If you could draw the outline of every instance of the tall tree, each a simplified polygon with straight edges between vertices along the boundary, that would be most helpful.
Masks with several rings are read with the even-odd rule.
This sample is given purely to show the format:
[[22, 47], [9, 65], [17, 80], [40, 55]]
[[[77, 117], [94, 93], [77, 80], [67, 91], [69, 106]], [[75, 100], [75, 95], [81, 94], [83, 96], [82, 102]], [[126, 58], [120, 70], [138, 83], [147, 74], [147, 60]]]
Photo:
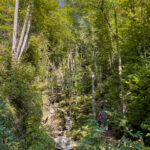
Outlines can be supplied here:
[[24, 23], [22, 29], [20, 37], [18, 44], [17, 43], [17, 34], [18, 18], [19, 2], [19, 0], [16, 0], [15, 7], [14, 20], [13, 35], [12, 50], [12, 56], [13, 62], [14, 60], [17, 64], [17, 60], [19, 62], [23, 52], [25, 48], [29, 33], [31, 24], [32, 14], [33, 9], [34, 5], [34, 1], [32, 0], [27, 3], [29, 3], [27, 7], [26, 14], [24, 19]]
[[[29, 32], [30, 31], [30, 26], [31, 26], [32, 12], [33, 11], [34, 3], [33, 2], [31, 7], [30, 15], [29, 15], [28, 24], [27, 25], [26, 33], [25, 33], [24, 40], [22, 44], [22, 47], [21, 47], [20, 51], [18, 50], [18, 57], [17, 57], [17, 60], [19, 62], [23, 52], [25, 48], [25, 46], [28, 38]], [[24, 21], [26, 25], [26, 20], [27, 18], [25, 18], [25, 21]], [[27, 12], [26, 12], [28, 16], [28, 9], [27, 9]], [[24, 34], [24, 29], [23, 29], [23, 33], [22, 34]], [[20, 37], [21, 39], [22, 37]], [[20, 35], [23, 36], [23, 35]], [[23, 27], [24, 28], [24, 27]], [[19, 47], [18, 48], [19, 48]]]
[[16, 52], [17, 38], [17, 34], [18, 22], [18, 18], [19, 4], [19, 0], [17, 0], [15, 1], [15, 5], [14, 20], [13, 31], [12, 46], [12, 59], [15, 60], [17, 56], [16, 57]]
[[118, 56], [118, 68], [120, 81], [121, 91], [122, 103], [122, 107], [123, 117], [125, 118], [126, 109], [125, 98], [124, 90], [124, 86], [122, 82], [122, 61], [120, 49], [119, 39], [118, 30], [118, 23], [117, 18], [118, 20], [117, 15], [117, 10], [115, 2], [114, 3], [114, 7], [115, 17], [115, 21], [116, 35], [116, 41]]
[[94, 68], [95, 62], [94, 64], [95, 54], [94, 39], [93, 26], [91, 30], [92, 30], [91, 36], [92, 48], [91, 54], [92, 52], [91, 56], [92, 62], [91, 67], [92, 81], [92, 106], [93, 114], [93, 118], [96, 119], [96, 115], [95, 104], [95, 77]]
[[17, 60], [18, 58], [18, 57], [22, 43], [23, 43], [24, 36], [26, 28], [29, 15], [30, 9], [30, 5], [28, 5], [26, 14], [23, 27], [22, 30], [20, 38], [17, 49]]

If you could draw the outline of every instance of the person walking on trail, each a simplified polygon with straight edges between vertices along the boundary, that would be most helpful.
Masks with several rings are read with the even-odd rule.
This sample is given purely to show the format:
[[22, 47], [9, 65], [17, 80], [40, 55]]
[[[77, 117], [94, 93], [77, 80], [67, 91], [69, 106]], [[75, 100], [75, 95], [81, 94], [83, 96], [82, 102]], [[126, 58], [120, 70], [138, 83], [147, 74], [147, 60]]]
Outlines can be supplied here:
[[101, 105], [101, 109], [99, 114], [98, 117], [98, 121], [99, 127], [103, 122], [104, 116], [103, 105]]

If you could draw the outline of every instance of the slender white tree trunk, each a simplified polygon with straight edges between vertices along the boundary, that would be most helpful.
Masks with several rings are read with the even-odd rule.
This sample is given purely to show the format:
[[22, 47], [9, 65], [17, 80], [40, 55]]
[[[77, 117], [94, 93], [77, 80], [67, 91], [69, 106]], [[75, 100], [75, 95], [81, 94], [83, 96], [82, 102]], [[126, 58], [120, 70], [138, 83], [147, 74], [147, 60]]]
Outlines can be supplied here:
[[24, 40], [19, 54], [18, 55], [18, 59], [17, 57], [18, 64], [25, 48], [26, 43], [28, 38], [29, 33], [31, 24], [32, 14], [34, 4], [32, 2], [32, 6], [29, 17], [26, 31], [24, 38]]
[[71, 73], [71, 62], [72, 56], [71, 52], [68, 52], [68, 75], [69, 79], [67, 80], [69, 80], [68, 84], [70, 85], [68, 85], [69, 91], [69, 113], [71, 117], [71, 104], [72, 106], [71, 102], [72, 94], [71, 90], [72, 86]]
[[25, 0], [23, 2], [23, 8], [25, 8]]
[[19, 4], [19, 0], [16, 0], [15, 5], [14, 19], [13, 32], [12, 45], [12, 59], [16, 59], [16, 51], [17, 37], [17, 32], [18, 22], [18, 18]]
[[145, 41], [145, 22], [144, 13], [144, 9], [143, 11], [141, 7], [141, 13], [142, 27], [142, 35], [143, 33], [142, 38], [142, 43], [144, 55], [146, 62], [146, 66], [147, 64], [147, 58], [146, 54], [147, 56], [146, 52]]
[[96, 119], [96, 115], [95, 106], [95, 86], [94, 79], [95, 81], [94, 67], [94, 57], [95, 53], [94, 44], [94, 37], [92, 32], [92, 66], [91, 70], [92, 76], [92, 106], [93, 114], [93, 118]]
[[98, 87], [101, 93], [102, 93], [102, 67], [100, 65], [99, 74], [99, 82]]
[[23, 39], [24, 37], [27, 24], [29, 14], [30, 10], [30, 5], [28, 5], [25, 18], [24, 20], [24, 24], [22, 30], [19, 42], [17, 48], [17, 57], [18, 57], [21, 45], [22, 45]]
[[111, 69], [112, 65], [111, 55], [108, 55], [108, 59], [109, 65], [108, 69]]
[[114, 64], [114, 48], [113, 43], [112, 34], [110, 29], [109, 27], [110, 35], [111, 45], [112, 49], [111, 56], [111, 63], [113, 67]]
[[[112, 54], [111, 54], [111, 65], [113, 65], [114, 64], [114, 49], [113, 49], [113, 40], [112, 40], [112, 37], [113, 35], [116, 36], [116, 34], [115, 33], [114, 30], [113, 30], [109, 20], [109, 17], [108, 18], [105, 12], [103, 7], [104, 6], [104, 3], [106, 1], [102, 0], [102, 5], [100, 6], [100, 8], [102, 12], [105, 19], [108, 25], [109, 28], [109, 31], [110, 31], [110, 40], [111, 40], [111, 46], [112, 46]], [[112, 34], [114, 34], [112, 35]]]
[[120, 50], [119, 38], [118, 33], [118, 27], [117, 16], [117, 12], [116, 7], [114, 2], [114, 8], [115, 16], [115, 20], [116, 34], [116, 41], [118, 56], [118, 63], [119, 63], [118, 67], [120, 82], [121, 89], [122, 103], [122, 107], [123, 117], [125, 118], [126, 109], [125, 98], [124, 90], [124, 86], [122, 82], [122, 62]]

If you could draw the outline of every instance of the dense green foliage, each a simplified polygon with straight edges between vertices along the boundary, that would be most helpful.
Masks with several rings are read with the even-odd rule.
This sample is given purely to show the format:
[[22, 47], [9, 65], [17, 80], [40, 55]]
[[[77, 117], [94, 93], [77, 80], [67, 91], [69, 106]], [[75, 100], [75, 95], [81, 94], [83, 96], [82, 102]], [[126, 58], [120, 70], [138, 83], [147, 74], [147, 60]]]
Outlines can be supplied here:
[[[32, 15], [31, 27], [23, 53], [19, 62], [14, 62], [12, 51], [12, 41], [15, 0], [1, 0], [0, 7], [0, 95], [2, 99], [0, 102], [0, 146], [4, 149], [10, 149], [49, 150], [54, 149], [54, 141], [48, 133], [46, 128], [42, 125], [43, 109], [43, 92], [39, 84], [46, 82], [46, 88], [50, 96], [56, 94], [56, 99], [50, 99], [50, 103], [57, 103], [59, 107], [71, 118], [71, 128], [66, 134], [78, 141], [84, 140], [87, 135], [91, 133], [88, 127], [89, 123], [87, 119], [91, 118], [95, 108], [95, 113], [98, 114], [100, 110], [100, 105], [103, 104], [105, 113], [105, 125], [108, 125], [113, 137], [117, 140], [121, 139], [130, 142], [131, 146], [137, 139], [130, 135], [131, 132], [125, 132], [125, 127], [132, 128], [134, 133], [140, 131], [144, 140], [145, 145], [150, 145], [150, 49], [150, 0], [93, 0], [63, 0], [61, 6], [58, 0], [19, 0], [19, 13], [17, 37], [17, 44], [19, 43], [28, 5], [34, 4]], [[129, 136], [133, 141], [128, 140]], [[98, 133], [102, 130], [98, 130]]]
[[[107, 147], [109, 146], [111, 150], [112, 149], [118, 150], [116, 149], [123, 150], [139, 150], [143, 149], [143, 145], [138, 141], [134, 142], [132, 139], [132, 138], [139, 139], [141, 137], [141, 133], [140, 132], [134, 133], [133, 134], [131, 129], [130, 131], [127, 127], [126, 130], [126, 131], [130, 136], [130, 138], [126, 138], [125, 136], [122, 137], [118, 143], [115, 141], [110, 142], [112, 143], [108, 143], [108, 141], [104, 139], [105, 135], [105, 132], [106, 130], [103, 125], [101, 126], [98, 125], [97, 121], [93, 120], [90, 120], [89, 127], [88, 127], [90, 130], [90, 134], [85, 137], [84, 140], [83, 147], [87, 146], [85, 145], [91, 146], [91, 150], [92, 149], [94, 145], [96, 149], [100, 148]], [[126, 145], [123, 144], [126, 143]]]

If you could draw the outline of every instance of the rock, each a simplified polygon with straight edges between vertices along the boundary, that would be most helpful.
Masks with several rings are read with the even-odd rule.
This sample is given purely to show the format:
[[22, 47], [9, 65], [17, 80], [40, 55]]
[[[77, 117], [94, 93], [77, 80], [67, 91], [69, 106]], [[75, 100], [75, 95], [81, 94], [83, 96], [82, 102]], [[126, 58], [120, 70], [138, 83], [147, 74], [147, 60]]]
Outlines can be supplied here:
[[55, 108], [51, 105], [50, 104], [49, 114], [54, 114], [55, 112]]
[[67, 138], [63, 136], [60, 136], [54, 139], [56, 144], [56, 147], [59, 149], [65, 150], [69, 150], [73, 149], [73, 146], [68, 146], [71, 140], [71, 138]]
[[68, 130], [71, 128], [71, 120], [69, 116], [65, 116], [65, 123], [66, 121], [65, 125], [65, 129]]
[[73, 146], [68, 146], [64, 149], [67, 150], [71, 150], [75, 147]]

